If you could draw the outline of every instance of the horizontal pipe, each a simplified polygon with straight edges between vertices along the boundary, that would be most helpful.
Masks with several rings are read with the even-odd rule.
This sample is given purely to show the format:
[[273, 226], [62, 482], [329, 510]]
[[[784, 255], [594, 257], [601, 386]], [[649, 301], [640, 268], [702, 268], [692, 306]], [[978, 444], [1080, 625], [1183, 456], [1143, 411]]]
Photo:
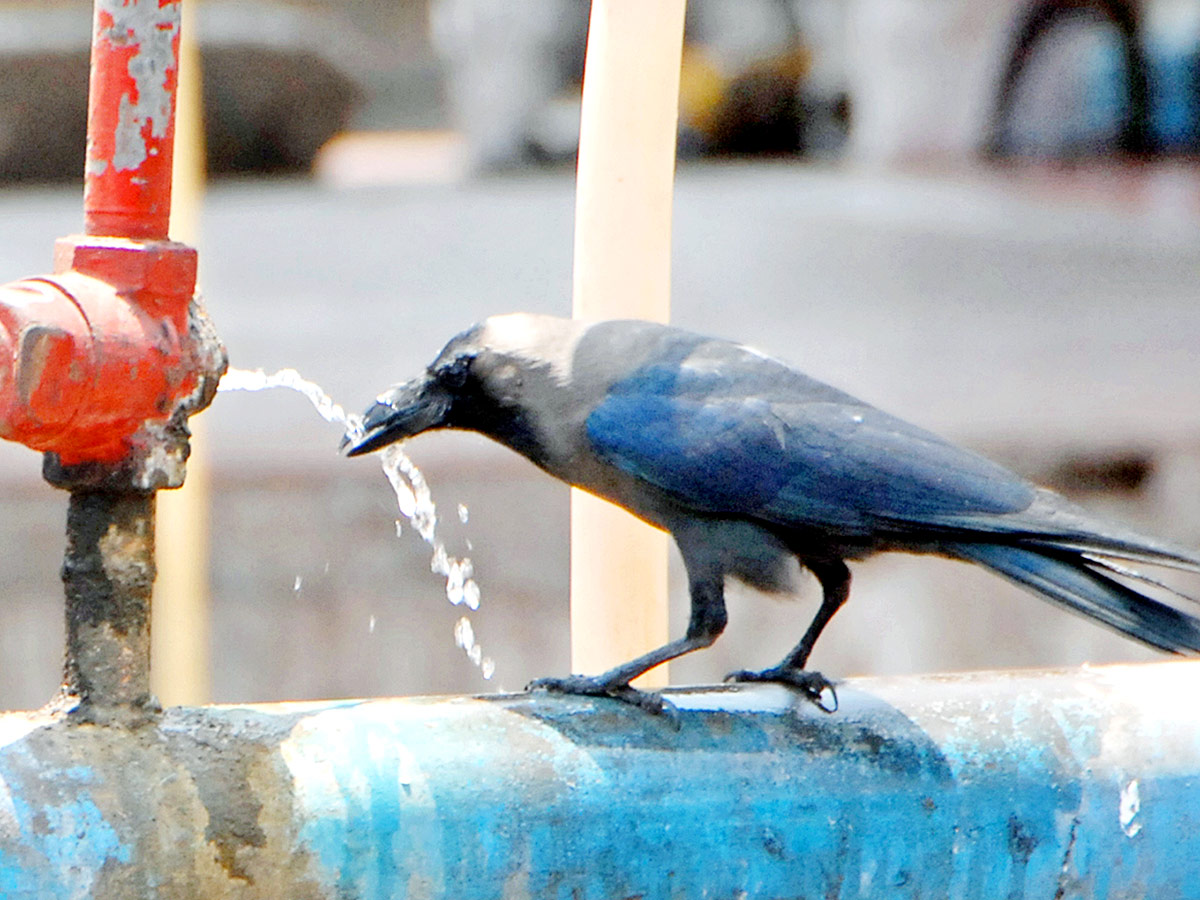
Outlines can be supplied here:
[[1200, 704], [1200, 665], [1175, 662], [1048, 672], [1012, 672], [849, 680], [839, 687], [840, 709], [829, 716], [775, 685], [670, 691], [674, 714], [657, 716], [605, 699], [526, 695], [467, 698], [396, 699], [168, 710], [158, 721], [133, 729], [80, 723], [43, 714], [0, 715], [0, 895], [11, 898], [110, 897], [482, 898], [855, 897], [1051, 898], [1200, 897]]

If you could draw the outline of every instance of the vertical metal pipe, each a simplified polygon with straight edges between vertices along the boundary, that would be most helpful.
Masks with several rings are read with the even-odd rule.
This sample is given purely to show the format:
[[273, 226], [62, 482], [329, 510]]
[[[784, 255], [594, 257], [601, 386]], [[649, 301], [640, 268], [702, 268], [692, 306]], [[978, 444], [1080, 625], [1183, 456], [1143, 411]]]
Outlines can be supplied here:
[[[157, 243], [100, 245], [93, 253], [102, 274], [117, 285], [116, 294], [135, 296], [138, 307], [154, 317], [164, 315], [163, 296], [188, 303], [194, 288], [194, 253], [189, 248], [165, 244], [168, 236], [181, 10], [180, 0], [95, 0], [89, 93], [88, 136], [84, 204], [87, 235]], [[62, 573], [65, 588], [67, 637], [63, 692], [65, 704], [87, 720], [129, 722], [156, 708], [150, 689], [150, 610], [155, 571], [155, 495], [147, 479], [137, 477], [133, 444], [128, 444], [127, 459], [63, 466], [48, 457], [47, 478], [71, 490], [67, 521], [67, 544]], [[140, 372], [136, 364], [121, 370], [131, 384], [153, 382], [154, 371]], [[91, 312], [99, 321], [114, 314], [114, 299], [106, 294]], [[163, 278], [159, 257], [165, 257], [169, 270], [178, 259], [185, 262], [177, 277]], [[145, 433], [151, 440], [171, 430], [160, 423]], [[159, 408], [169, 399], [164, 391]]]
[[155, 495], [151, 492], [75, 490], [70, 495], [67, 522], [67, 545], [62, 572], [65, 590], [67, 635], [64, 686], [66, 697], [87, 718], [99, 721], [135, 717], [149, 711], [153, 705], [149, 686], [150, 602], [155, 573], [154, 546]]
[[180, 21], [180, 0], [95, 0], [89, 98], [87, 156], [85, 171], [85, 227], [87, 234], [152, 240], [167, 239], [169, 222], [175, 97]]

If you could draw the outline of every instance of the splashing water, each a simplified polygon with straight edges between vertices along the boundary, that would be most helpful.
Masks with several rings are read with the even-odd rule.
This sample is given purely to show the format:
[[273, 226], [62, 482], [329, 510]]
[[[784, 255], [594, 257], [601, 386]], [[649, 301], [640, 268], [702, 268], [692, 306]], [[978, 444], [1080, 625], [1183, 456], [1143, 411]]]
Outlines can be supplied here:
[[349, 414], [315, 383], [305, 379], [294, 369], [282, 369], [268, 376], [263, 370], [247, 370], [230, 367], [222, 378], [217, 391], [258, 391], [272, 388], [285, 387], [296, 391], [308, 398], [318, 413], [327, 421], [345, 426], [354, 435], [361, 435], [363, 430], [361, 416]]
[[[470, 559], [450, 557], [442, 541], [436, 535], [436, 508], [423, 475], [402, 450], [399, 444], [390, 444], [382, 451], [383, 469], [396, 494], [399, 510], [426, 543], [432, 547], [431, 571], [446, 578], [446, 597], [453, 605], [464, 605], [471, 610], [478, 610], [480, 603], [480, 590], [473, 578], [473, 565]], [[456, 624], [454, 633], [457, 644], [479, 670], [486, 681], [494, 676], [495, 664], [491, 658], [483, 656], [482, 648], [475, 639], [473, 629], [468, 618], [463, 615]]]
[[[396, 495], [399, 510], [426, 543], [432, 548], [431, 571], [446, 578], [446, 598], [454, 605], [464, 605], [471, 610], [478, 610], [480, 603], [480, 590], [473, 578], [473, 566], [470, 559], [450, 557], [436, 532], [436, 508], [424, 476], [397, 444], [391, 444], [381, 453], [383, 470]], [[352, 436], [363, 434], [363, 422], [360, 416], [348, 413], [315, 383], [305, 379], [294, 369], [283, 369], [269, 375], [262, 370], [249, 370], [230, 368], [219, 382], [218, 391], [255, 391], [283, 387], [302, 393], [326, 421], [344, 426]], [[468, 618], [463, 615], [454, 626], [455, 641], [486, 680], [491, 680], [495, 671], [494, 660], [484, 655]], [[465, 506], [458, 505], [459, 519], [465, 523], [467, 519]], [[401, 532], [401, 521], [395, 520], [397, 537]], [[301, 581], [298, 575], [295, 590], [300, 591]], [[370, 625], [373, 632], [375, 621], [372, 615]]]

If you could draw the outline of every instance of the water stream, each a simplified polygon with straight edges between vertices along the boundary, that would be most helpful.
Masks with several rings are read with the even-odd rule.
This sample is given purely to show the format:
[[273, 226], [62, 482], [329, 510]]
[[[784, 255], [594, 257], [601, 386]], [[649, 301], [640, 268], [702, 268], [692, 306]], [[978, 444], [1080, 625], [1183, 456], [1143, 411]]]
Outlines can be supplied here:
[[[424, 476], [398, 444], [391, 444], [380, 453], [383, 471], [396, 496], [399, 511], [423, 540], [432, 548], [431, 571], [445, 578], [446, 597], [452, 604], [476, 611], [480, 603], [480, 590], [473, 577], [473, 566], [470, 559], [450, 556], [437, 533], [437, 516], [436, 507]], [[294, 369], [283, 369], [269, 375], [262, 371], [230, 368], [219, 383], [219, 391], [257, 391], [274, 388], [287, 388], [303, 394], [326, 421], [340, 425], [355, 433], [362, 429], [361, 417], [348, 413], [316, 384], [304, 378]], [[454, 625], [454, 640], [487, 681], [495, 672], [494, 660], [484, 655], [468, 616], [462, 615]], [[457, 511], [460, 521], [467, 521], [467, 508], [460, 504]], [[402, 532], [401, 520], [396, 520], [397, 536]]]

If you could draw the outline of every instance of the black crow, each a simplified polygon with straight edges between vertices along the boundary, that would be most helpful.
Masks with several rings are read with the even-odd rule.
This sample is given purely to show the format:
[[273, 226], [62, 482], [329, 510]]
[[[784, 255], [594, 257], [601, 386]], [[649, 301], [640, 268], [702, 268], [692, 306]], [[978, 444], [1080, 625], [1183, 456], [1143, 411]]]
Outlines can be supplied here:
[[851, 576], [846, 563], [882, 551], [929, 553], [978, 563], [1055, 602], [1153, 647], [1177, 653], [1200, 653], [1200, 620], [1127, 586], [1113, 575], [1140, 577], [1107, 557], [1200, 572], [1200, 555], [1103, 521], [990, 461], [879, 410], [746, 346], [644, 321], [583, 322], [547, 316], [516, 314], [490, 318], [455, 337], [420, 377], [386, 390], [366, 413], [362, 430], [343, 439], [351, 456], [433, 429], [452, 428], [478, 431], [525, 456], [560, 480], [614, 502], [674, 536], [686, 565], [692, 612], [685, 636], [598, 676], [539, 680], [531, 686], [576, 693], [606, 694], [652, 706], [656, 701], [629, 687], [629, 681], [658, 664], [712, 643], [725, 627], [724, 580], [728, 574], [767, 591], [791, 591], [792, 556], [815, 575], [823, 589], [822, 605], [798, 645], [777, 665], [761, 672], [734, 672], [734, 680], [778, 681], [798, 687], [819, 703], [830, 683], [804, 667], [821, 632], [848, 597]]

